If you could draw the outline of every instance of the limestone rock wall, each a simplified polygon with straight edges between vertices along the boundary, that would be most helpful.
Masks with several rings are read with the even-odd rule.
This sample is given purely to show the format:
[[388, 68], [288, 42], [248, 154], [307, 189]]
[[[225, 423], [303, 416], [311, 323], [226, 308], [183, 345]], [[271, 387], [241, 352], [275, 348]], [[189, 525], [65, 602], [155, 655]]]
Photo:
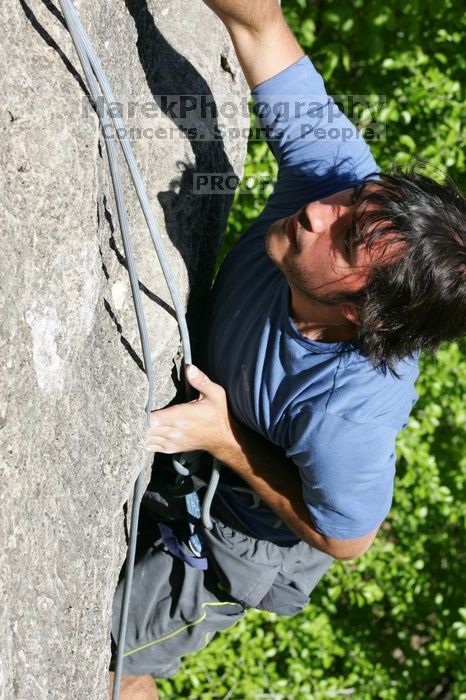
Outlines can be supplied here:
[[[96, 116], [86, 100], [81, 68], [55, 0], [12, 0], [1, 4], [1, 160], [0, 222], [1, 384], [0, 401], [1, 469], [0, 510], [0, 617], [0, 697], [6, 700], [93, 699], [106, 698], [111, 600], [126, 549], [123, 505], [130, 497], [134, 480], [142, 466], [149, 477], [151, 458], [144, 450], [146, 379], [141, 367], [141, 352], [106, 159]], [[231, 197], [193, 194], [193, 174], [200, 172], [241, 173], [246, 137], [189, 140], [186, 128], [205, 128], [205, 117], [191, 108], [182, 120], [159, 95], [204, 95], [219, 106], [227, 100], [239, 102], [247, 93], [228, 36], [213, 14], [198, 0], [75, 0], [75, 5], [106, 70], [129, 127], [133, 145], [193, 329], [202, 311], [218, 241], [225, 227]], [[129, 220], [133, 233], [157, 380], [156, 406], [161, 407], [173, 397], [181, 347], [170, 300], [125, 168]], [[230, 119], [229, 124], [247, 130], [245, 110]], [[209, 130], [219, 122], [210, 110]]]

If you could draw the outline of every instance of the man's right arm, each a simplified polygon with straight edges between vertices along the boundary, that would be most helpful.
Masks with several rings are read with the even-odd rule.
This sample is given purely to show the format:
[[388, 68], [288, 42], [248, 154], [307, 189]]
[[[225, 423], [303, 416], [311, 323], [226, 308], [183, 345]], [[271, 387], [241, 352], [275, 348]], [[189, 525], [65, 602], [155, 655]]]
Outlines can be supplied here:
[[358, 538], [344, 539], [327, 536], [316, 530], [307, 507], [303, 499], [303, 485], [296, 465], [284, 457], [282, 450], [238, 423], [229, 410], [224, 389], [210, 380], [206, 375], [195, 368], [190, 367], [187, 374], [190, 383], [200, 394], [199, 398], [189, 403], [179, 404], [151, 413], [151, 424], [147, 436], [146, 447], [156, 452], [171, 454], [199, 449], [209, 452], [245, 480], [262, 499], [298, 537], [312, 546], [338, 559], [346, 560], [356, 558], [367, 550], [376, 536], [377, 529]]
[[281, 450], [235, 421], [230, 414], [231, 438], [220, 453], [215, 456], [242, 478], [299, 538], [314, 547], [340, 560], [352, 560], [362, 555], [372, 544], [378, 531], [378, 527], [366, 535], [350, 539], [342, 539], [326, 536], [317, 531], [303, 499], [303, 485], [296, 465], [290, 460], [286, 458]]
[[239, 61], [247, 81], [251, 90], [256, 86], [277, 74], [300, 59], [304, 54], [287, 24], [279, 7], [277, 0], [204, 0], [205, 4], [216, 13], [225, 25], [230, 35]]

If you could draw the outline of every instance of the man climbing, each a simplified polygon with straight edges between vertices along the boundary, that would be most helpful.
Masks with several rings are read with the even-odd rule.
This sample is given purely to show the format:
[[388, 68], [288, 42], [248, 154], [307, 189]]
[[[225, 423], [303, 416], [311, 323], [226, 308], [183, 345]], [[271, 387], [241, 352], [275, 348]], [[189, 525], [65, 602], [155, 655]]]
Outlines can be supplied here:
[[[193, 566], [183, 539], [184, 518], [178, 515], [180, 499], [171, 499], [161, 470], [155, 473], [144, 516], [150, 537], [136, 564], [125, 653], [122, 699], [147, 700], [157, 697], [153, 678], [175, 675], [182, 655], [202, 648], [218, 631], [232, 625], [250, 606], [292, 616], [304, 608], [313, 589], [334, 559], [353, 559], [367, 551], [389, 510], [392, 497], [396, 435], [406, 425], [414, 400], [418, 350], [434, 350], [441, 341], [464, 334], [466, 327], [466, 200], [452, 185], [441, 186], [419, 174], [379, 174], [368, 147], [326, 94], [321, 78], [294, 39], [275, 0], [204, 0], [226, 25], [255, 100], [263, 128], [279, 166], [278, 183], [263, 212], [229, 255], [214, 286], [203, 371], [187, 367], [188, 380], [199, 393], [197, 401], [154, 412], [146, 446], [162, 455], [201, 449], [225, 465], [212, 509], [213, 529], [203, 531], [208, 569]], [[163, 521], [168, 522], [180, 554], [169, 553]], [[121, 593], [120, 583], [114, 603], [114, 641], [117, 635]]]

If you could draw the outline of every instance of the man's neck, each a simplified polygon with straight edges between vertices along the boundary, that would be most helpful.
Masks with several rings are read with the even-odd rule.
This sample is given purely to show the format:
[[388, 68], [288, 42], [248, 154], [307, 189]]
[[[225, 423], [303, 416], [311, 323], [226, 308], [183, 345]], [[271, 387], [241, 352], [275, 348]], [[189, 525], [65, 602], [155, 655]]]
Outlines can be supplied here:
[[308, 299], [304, 299], [299, 295], [291, 292], [290, 307], [290, 315], [295, 327], [304, 337], [322, 342], [330, 343], [356, 340], [357, 335], [357, 327], [345, 318], [338, 306], [332, 306]]
[[300, 322], [295, 320], [292, 315], [292, 320], [294, 325], [301, 335], [307, 338], [321, 342], [332, 343], [347, 341], [353, 341], [356, 339], [357, 335], [353, 327], [349, 328], [346, 326], [324, 326], [307, 322]]

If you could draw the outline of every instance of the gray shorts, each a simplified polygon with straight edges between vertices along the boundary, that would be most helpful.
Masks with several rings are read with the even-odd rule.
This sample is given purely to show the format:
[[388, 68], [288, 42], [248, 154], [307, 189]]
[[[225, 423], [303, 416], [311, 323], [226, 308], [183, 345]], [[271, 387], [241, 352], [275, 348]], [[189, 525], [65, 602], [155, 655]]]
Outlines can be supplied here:
[[[149, 674], [156, 678], [170, 677], [178, 672], [182, 655], [204, 648], [218, 631], [231, 627], [242, 617], [248, 608], [267, 610], [288, 616], [297, 614], [307, 605], [311, 592], [332, 563], [333, 558], [302, 542], [288, 547], [252, 537], [239, 529], [215, 498], [212, 510], [213, 529], [203, 532], [208, 562], [207, 570], [192, 567], [166, 549], [161, 539], [158, 521], [163, 522], [164, 518], [150, 512], [154, 493], [145, 496], [141, 517], [141, 536], [138, 556], [135, 567], [130, 603], [123, 669], [124, 675], [140, 675]], [[112, 635], [114, 648], [117, 640], [121, 601], [124, 581], [120, 581], [114, 598]], [[185, 536], [184, 521], [172, 520], [170, 526], [181, 542]], [[180, 499], [176, 499], [172, 513], [180, 506]]]

